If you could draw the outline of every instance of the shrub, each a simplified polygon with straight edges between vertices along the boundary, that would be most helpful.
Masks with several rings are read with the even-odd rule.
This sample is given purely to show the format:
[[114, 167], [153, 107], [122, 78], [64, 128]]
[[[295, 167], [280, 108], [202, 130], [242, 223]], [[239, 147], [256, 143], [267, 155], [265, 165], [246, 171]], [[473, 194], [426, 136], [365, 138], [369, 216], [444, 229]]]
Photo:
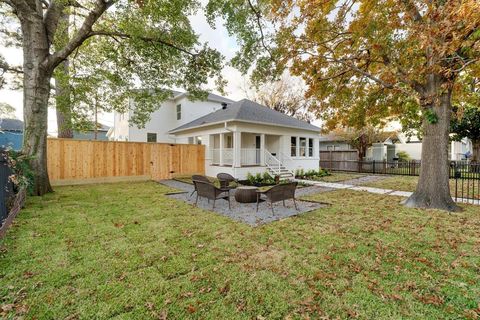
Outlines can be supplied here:
[[303, 177], [305, 176], [304, 169], [300, 169], [296, 171], [296, 177], [304, 178]]
[[411, 158], [409, 154], [405, 151], [398, 151], [396, 155], [400, 162], [401, 161], [407, 161], [411, 160]]
[[312, 170], [309, 170], [304, 174], [308, 177], [313, 177], [317, 175], [318, 174], [316, 170], [310, 169]]
[[254, 185], [255, 183], [255, 176], [254, 176], [250, 173], [248, 171], [247, 176], [247, 182], [248, 180], [249, 184]]
[[7, 164], [11, 169], [13, 174], [9, 177], [10, 181], [14, 184], [16, 189], [24, 188], [30, 192], [33, 185], [33, 178], [34, 180], [33, 172], [30, 166], [29, 162], [32, 158], [27, 156], [20, 152], [9, 149], [2, 152], [2, 156], [7, 160]]
[[320, 168], [318, 171], [318, 175], [316, 176], [321, 177], [332, 175], [328, 172], [328, 170]]
[[265, 184], [274, 184], [275, 182], [274, 178], [267, 172], [264, 172], [263, 177], [262, 183], [263, 182]]

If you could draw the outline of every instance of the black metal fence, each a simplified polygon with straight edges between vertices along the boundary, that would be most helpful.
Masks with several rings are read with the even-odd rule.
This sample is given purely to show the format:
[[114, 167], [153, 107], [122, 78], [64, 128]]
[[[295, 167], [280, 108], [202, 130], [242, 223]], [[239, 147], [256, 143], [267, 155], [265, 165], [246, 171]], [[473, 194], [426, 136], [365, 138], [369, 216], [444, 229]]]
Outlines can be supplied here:
[[[320, 160], [320, 167], [326, 169], [334, 171], [342, 171], [359, 173], [397, 175], [410, 176], [419, 176], [421, 163], [420, 161], [351, 161]], [[480, 204], [480, 163], [464, 161], [452, 161], [450, 164], [449, 177], [451, 181], [450, 187], [452, 191], [452, 195], [456, 200], [460, 200], [467, 203], [471, 203]]]
[[0, 226], [2, 226], [5, 219], [7, 218], [8, 214], [9, 201], [11, 201], [14, 195], [13, 184], [9, 178], [12, 173], [11, 169], [10, 169], [4, 156], [0, 154], [0, 185], [1, 189], [0, 190]]
[[420, 163], [419, 161], [391, 161], [393, 162], [385, 161], [358, 161], [354, 160], [344, 161], [338, 161], [332, 160], [324, 161], [320, 160], [320, 167], [330, 170], [337, 171], [343, 171], [363, 173], [380, 174], [405, 175], [414, 176], [419, 175]]
[[455, 201], [459, 201], [466, 203], [480, 204], [480, 163], [474, 163], [470, 162], [468, 163], [463, 161], [461, 162], [452, 162], [450, 166], [450, 178], [454, 180], [454, 187], [451, 182], [451, 191], [454, 192], [455, 197]]

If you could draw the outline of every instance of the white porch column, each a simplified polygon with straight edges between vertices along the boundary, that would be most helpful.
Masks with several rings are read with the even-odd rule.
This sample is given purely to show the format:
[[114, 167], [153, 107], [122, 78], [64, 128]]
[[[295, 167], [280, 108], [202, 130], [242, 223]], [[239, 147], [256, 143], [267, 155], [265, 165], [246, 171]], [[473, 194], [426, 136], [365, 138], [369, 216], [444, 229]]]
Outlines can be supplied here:
[[241, 167], [241, 132], [239, 131], [234, 131], [233, 134], [233, 167]]
[[219, 136], [220, 139], [219, 144], [219, 164], [221, 167], [224, 163], [224, 133], [220, 133]]
[[315, 158], [319, 158], [320, 154], [319, 153], [319, 138], [314, 138], [313, 141], [313, 157]]
[[261, 134], [260, 137], [260, 165], [263, 166], [265, 165], [265, 134]]

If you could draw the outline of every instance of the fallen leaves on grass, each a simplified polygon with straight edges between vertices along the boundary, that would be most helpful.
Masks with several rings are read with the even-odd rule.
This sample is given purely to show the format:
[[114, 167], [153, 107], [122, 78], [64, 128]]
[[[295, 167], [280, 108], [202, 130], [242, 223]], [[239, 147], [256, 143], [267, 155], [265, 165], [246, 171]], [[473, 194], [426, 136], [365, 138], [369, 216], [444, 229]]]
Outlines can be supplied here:
[[437, 306], [443, 305], [444, 303], [444, 298], [440, 296], [433, 294], [423, 294], [425, 295], [419, 294], [418, 293], [413, 295], [420, 301], [425, 304], [431, 304]]

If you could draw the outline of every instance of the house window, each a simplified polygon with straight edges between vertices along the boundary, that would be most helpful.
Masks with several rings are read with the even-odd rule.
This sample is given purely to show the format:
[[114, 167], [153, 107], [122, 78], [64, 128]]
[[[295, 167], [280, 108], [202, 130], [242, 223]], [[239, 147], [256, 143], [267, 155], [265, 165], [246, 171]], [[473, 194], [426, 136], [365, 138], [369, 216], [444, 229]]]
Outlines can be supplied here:
[[194, 142], [194, 137], [188, 137], [188, 144], [193, 144]]
[[147, 142], [157, 142], [157, 133], [147, 133]]
[[298, 154], [296, 154], [297, 138], [295, 137], [291, 137], [291, 156], [295, 156]]
[[309, 139], [308, 148], [308, 155], [309, 157], [313, 157], [313, 139]]
[[300, 139], [300, 144], [299, 142], [300, 147], [300, 151], [298, 152], [300, 152], [299, 156], [304, 157], [306, 156], [306, 138], [302, 137]]
[[177, 120], [180, 120], [181, 118], [181, 104], [177, 104], [179, 105], [176, 105], [176, 114]]

